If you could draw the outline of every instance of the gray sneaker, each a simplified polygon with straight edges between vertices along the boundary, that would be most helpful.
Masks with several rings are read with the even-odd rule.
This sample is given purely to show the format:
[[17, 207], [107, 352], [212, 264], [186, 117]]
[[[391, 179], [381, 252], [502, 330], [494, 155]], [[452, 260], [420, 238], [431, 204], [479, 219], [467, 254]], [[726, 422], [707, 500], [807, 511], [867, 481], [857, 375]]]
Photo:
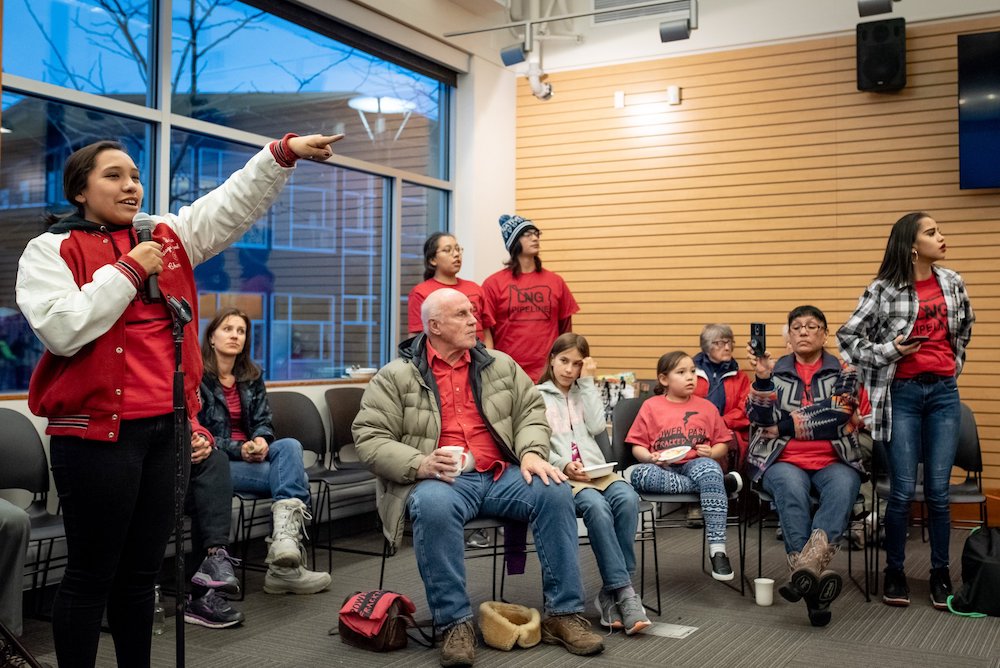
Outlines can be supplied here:
[[469, 534], [466, 542], [466, 546], [472, 548], [485, 548], [490, 546], [490, 539], [484, 529], [477, 529]]
[[627, 635], [632, 635], [641, 631], [648, 627], [652, 624], [645, 613], [643, 605], [638, 594], [634, 594], [625, 598], [618, 603], [618, 608], [622, 616], [624, 630]]
[[235, 609], [224, 599], [216, 594], [214, 590], [208, 589], [205, 594], [198, 598], [189, 599], [184, 615], [184, 622], [215, 629], [231, 627], [240, 624], [244, 619], [244, 615]]
[[622, 629], [624, 626], [621, 612], [614, 600], [613, 595], [602, 588], [599, 593], [594, 602], [595, 606], [600, 614], [600, 624], [605, 627], [615, 630]]
[[239, 559], [231, 558], [226, 549], [220, 547], [213, 554], [207, 555], [190, 581], [195, 584], [209, 589], [213, 589], [230, 596], [238, 596], [240, 592], [240, 583], [233, 570], [233, 565], [239, 563]]

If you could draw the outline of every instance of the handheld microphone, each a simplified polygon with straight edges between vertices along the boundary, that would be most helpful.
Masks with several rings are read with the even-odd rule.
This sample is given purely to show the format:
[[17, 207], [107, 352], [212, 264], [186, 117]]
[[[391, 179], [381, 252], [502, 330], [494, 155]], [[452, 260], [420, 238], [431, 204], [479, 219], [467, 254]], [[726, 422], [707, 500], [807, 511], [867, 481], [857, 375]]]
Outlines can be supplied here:
[[[133, 217], [133, 226], [137, 234], [139, 242], [152, 241], [152, 232], [156, 223], [148, 213], [140, 212]], [[147, 293], [150, 299], [159, 299], [161, 295], [158, 286], [158, 280], [156, 274], [150, 274], [147, 280]]]

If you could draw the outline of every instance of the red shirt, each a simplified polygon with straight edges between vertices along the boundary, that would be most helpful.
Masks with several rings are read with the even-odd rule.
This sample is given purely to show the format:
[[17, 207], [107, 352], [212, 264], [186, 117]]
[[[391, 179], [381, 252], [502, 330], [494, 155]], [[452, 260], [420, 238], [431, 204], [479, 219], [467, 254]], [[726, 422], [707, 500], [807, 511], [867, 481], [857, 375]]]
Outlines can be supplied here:
[[483, 340], [483, 330], [493, 328], [493, 320], [484, 314], [484, 301], [482, 289], [477, 283], [459, 278], [457, 284], [450, 285], [431, 278], [418, 284], [410, 291], [408, 299], [408, 333], [417, 334], [423, 331], [423, 325], [421, 317], [421, 305], [429, 295], [437, 290], [444, 288], [451, 288], [463, 293], [469, 298], [473, 308], [473, 312], [477, 320], [477, 327], [476, 334], [478, 339]]
[[[122, 316], [125, 322], [125, 374], [123, 400], [121, 408], [122, 419], [138, 419], [169, 414], [173, 411], [172, 390], [174, 367], [174, 349], [172, 335], [172, 318], [163, 300], [149, 301], [146, 297], [147, 286], [143, 283]], [[132, 247], [133, 235], [131, 227], [111, 232], [112, 241], [122, 255], [128, 254]]]
[[672, 464], [678, 465], [698, 457], [696, 446], [702, 444], [711, 445], [730, 441], [733, 433], [725, 424], [715, 405], [702, 397], [692, 396], [685, 402], [671, 401], [661, 394], [646, 400], [642, 405], [625, 439], [627, 443], [642, 446], [654, 453], [678, 446], [688, 446], [692, 448], [684, 458]]
[[917, 318], [909, 336], [930, 336], [929, 340], [921, 344], [917, 352], [904, 356], [898, 363], [895, 373], [895, 378], [911, 378], [921, 373], [931, 373], [943, 376], [954, 376], [956, 369], [955, 356], [950, 344], [947, 317], [947, 306], [937, 278], [933, 275], [927, 279], [914, 283], [919, 302]]
[[580, 309], [565, 281], [559, 275], [544, 269], [539, 272], [523, 273], [514, 279], [511, 269], [503, 269], [487, 278], [483, 284], [485, 314], [495, 323], [492, 329], [495, 348], [510, 355], [536, 384], [544, 371], [552, 344], [560, 333], [559, 324]]
[[223, 392], [229, 413], [231, 434], [230, 438], [237, 441], [245, 442], [249, 440], [243, 428], [242, 421], [242, 406], [240, 396], [236, 384], [230, 387], [222, 386]]
[[469, 381], [471, 357], [467, 350], [452, 366], [443, 359], [428, 341], [426, 345], [428, 360], [438, 388], [441, 406], [441, 431], [438, 446], [458, 445], [468, 448], [474, 456], [477, 471], [484, 472], [496, 466], [496, 478], [502, 473], [506, 463], [476, 404]]
[[[776, 461], [789, 463], [807, 471], [818, 471], [839, 460], [830, 440], [812, 441], [799, 440], [792, 437], [788, 442]], [[814, 404], [811, 394], [811, 381], [816, 372], [821, 368], [823, 361], [822, 356], [814, 363], [808, 365], [795, 361], [796, 372], [806, 388], [801, 401], [803, 407]]]

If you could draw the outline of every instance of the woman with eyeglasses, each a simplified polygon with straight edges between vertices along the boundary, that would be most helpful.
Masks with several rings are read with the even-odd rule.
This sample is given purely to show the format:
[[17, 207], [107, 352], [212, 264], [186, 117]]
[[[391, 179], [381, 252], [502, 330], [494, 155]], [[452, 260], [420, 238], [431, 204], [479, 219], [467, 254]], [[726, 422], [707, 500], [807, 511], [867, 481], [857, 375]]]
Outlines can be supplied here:
[[805, 304], [792, 310], [787, 317], [792, 352], [774, 361], [768, 352], [758, 358], [748, 344], [748, 358], [755, 377], [746, 403], [752, 436], [746, 461], [753, 487], [770, 495], [779, 515], [790, 573], [789, 581], [779, 587], [780, 594], [791, 603], [805, 599], [810, 624], [824, 627], [831, 619], [830, 605], [842, 590], [842, 576], [827, 568], [845, 534], [862, 479], [867, 477], [862, 466], [856, 410], [859, 399], [857, 371], [823, 349], [828, 337], [827, 319], [820, 309]]
[[[750, 381], [746, 374], [740, 370], [739, 365], [733, 358], [734, 346], [734, 336], [730, 325], [717, 323], [705, 325], [700, 336], [701, 352], [694, 356], [693, 360], [696, 366], [697, 382], [694, 395], [707, 399], [717, 407], [725, 424], [735, 435], [738, 448], [730, 452], [730, 463], [735, 465], [734, 470], [739, 471], [745, 458], [748, 444], [749, 428], [745, 405], [750, 388]], [[687, 525], [692, 528], [699, 528], [704, 524], [700, 504], [690, 503], [687, 510]]]
[[931, 554], [929, 581], [930, 599], [934, 608], [945, 610], [952, 590], [949, 569], [950, 514], [949, 497], [950, 477], [958, 445], [961, 409], [956, 379], [963, 367], [975, 317], [962, 276], [935, 263], [945, 259], [946, 245], [938, 223], [925, 212], [914, 212], [902, 216], [891, 229], [879, 273], [860, 298], [857, 308], [837, 334], [843, 357], [862, 369], [874, 411], [872, 437], [886, 445], [891, 490], [885, 515], [886, 567], [884, 573], [883, 603], [896, 606], [909, 605], [909, 591], [904, 571], [906, 528], [915, 491], [918, 462], [923, 462], [925, 499], [927, 505]]
[[483, 283], [486, 312], [493, 322], [492, 335], [495, 348], [510, 355], [536, 384], [547, 367], [550, 347], [559, 335], [572, 330], [572, 315], [580, 309], [565, 281], [556, 273], [543, 269], [539, 256], [541, 232], [531, 220], [515, 215], [505, 215], [499, 219], [503, 241], [510, 256], [503, 269], [489, 276]]
[[700, 338], [701, 351], [694, 358], [698, 378], [694, 396], [706, 398], [718, 408], [727, 427], [733, 431], [736, 436], [739, 447], [739, 458], [736, 464], [741, 464], [745, 457], [749, 438], [749, 421], [746, 414], [746, 399], [750, 390], [750, 380], [739, 368], [739, 364], [734, 359], [734, 337], [731, 327], [727, 324], [708, 324], [703, 328]]
[[457, 277], [462, 267], [463, 248], [459, 244], [454, 236], [444, 232], [436, 232], [428, 237], [423, 246], [424, 260], [424, 281], [418, 284], [409, 292], [408, 305], [408, 332], [414, 336], [422, 332], [421, 306], [426, 298], [432, 293], [442, 288], [453, 288], [466, 295], [472, 304], [474, 314], [477, 320], [476, 336], [489, 348], [493, 348], [493, 341], [489, 329], [493, 323], [484, 313], [483, 290], [477, 283]]

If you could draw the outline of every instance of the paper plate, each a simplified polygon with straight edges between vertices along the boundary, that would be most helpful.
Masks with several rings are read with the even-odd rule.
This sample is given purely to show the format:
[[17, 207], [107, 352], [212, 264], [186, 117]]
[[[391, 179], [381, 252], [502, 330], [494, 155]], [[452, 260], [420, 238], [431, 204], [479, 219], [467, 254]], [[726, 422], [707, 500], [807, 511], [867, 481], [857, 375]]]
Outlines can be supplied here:
[[617, 462], [609, 462], [604, 464], [588, 466], [583, 468], [582, 471], [592, 480], [611, 474]]
[[689, 446], [676, 446], [661, 452], [658, 461], [668, 463], [672, 463], [680, 460], [684, 458], [692, 448]]

